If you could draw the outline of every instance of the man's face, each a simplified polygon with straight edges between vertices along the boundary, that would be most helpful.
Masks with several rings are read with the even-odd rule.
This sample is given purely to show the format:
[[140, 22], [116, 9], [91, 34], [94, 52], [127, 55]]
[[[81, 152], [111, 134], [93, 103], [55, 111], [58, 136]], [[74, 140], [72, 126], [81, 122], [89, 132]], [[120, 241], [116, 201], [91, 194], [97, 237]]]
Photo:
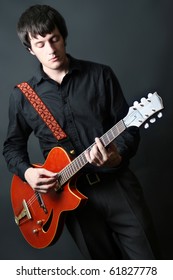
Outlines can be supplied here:
[[37, 58], [41, 63], [45, 72], [52, 70], [60, 70], [63, 68], [66, 58], [66, 53], [64, 40], [62, 36], [57, 28], [56, 27], [52, 33], [48, 34], [44, 37], [37, 35], [36, 38], [31, 37], [31, 35], [29, 34], [31, 46], [30, 52], [37, 57]]

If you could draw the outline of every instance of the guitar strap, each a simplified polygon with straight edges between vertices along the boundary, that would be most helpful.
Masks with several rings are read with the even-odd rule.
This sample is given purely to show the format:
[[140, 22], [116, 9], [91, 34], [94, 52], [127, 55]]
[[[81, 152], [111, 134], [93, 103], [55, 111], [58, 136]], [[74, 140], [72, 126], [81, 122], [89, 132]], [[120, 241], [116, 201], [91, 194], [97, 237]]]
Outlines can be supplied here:
[[17, 86], [22, 92], [34, 108], [48, 127], [52, 132], [54, 136], [58, 141], [59, 145], [64, 146], [65, 149], [72, 154], [74, 154], [74, 148], [69, 138], [66, 134], [62, 129], [61, 127], [57, 122], [54, 117], [46, 106], [41, 99], [33, 89], [27, 82], [23, 82], [17, 85]]

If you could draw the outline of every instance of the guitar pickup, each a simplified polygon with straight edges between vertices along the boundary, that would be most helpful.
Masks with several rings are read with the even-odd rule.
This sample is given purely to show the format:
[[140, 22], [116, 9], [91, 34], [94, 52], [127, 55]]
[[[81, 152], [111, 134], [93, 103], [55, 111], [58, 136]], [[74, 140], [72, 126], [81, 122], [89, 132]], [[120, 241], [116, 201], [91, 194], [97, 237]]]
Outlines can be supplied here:
[[23, 208], [21, 212], [18, 216], [15, 216], [15, 221], [18, 226], [19, 226], [20, 222], [20, 220], [24, 218], [25, 217], [27, 217], [28, 221], [29, 220], [32, 218], [28, 207], [26, 202], [25, 199], [24, 199], [22, 203], [23, 204]]

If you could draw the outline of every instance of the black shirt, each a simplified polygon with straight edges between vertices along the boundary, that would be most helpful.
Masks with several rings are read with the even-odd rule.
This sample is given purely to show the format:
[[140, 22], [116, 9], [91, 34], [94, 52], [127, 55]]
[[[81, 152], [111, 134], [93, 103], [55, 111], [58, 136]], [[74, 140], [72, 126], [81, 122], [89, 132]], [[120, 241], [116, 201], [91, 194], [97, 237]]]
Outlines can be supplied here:
[[[95, 137], [100, 137], [109, 129], [120, 120], [125, 117], [128, 111], [128, 105], [122, 93], [118, 80], [110, 67], [96, 63], [74, 59], [69, 55], [69, 71], [64, 78], [61, 84], [59, 84], [47, 76], [43, 71], [41, 65], [36, 73], [28, 82], [41, 98], [62, 128], [69, 137], [77, 155], [78, 155], [93, 143]], [[38, 137], [41, 149], [45, 158], [50, 150], [54, 147], [59, 145], [57, 140], [44, 122], [19, 89], [16, 86], [10, 97], [9, 112], [9, 124], [7, 136], [4, 146], [3, 153], [7, 162], [9, 170], [24, 179], [24, 173], [27, 168], [31, 166], [27, 149], [27, 142], [29, 137], [32, 132]], [[123, 162], [128, 162], [129, 158], [135, 154], [139, 143], [139, 132], [137, 128], [130, 127], [114, 140], [118, 147], [119, 151], [123, 158]], [[105, 170], [104, 168], [99, 170]]]

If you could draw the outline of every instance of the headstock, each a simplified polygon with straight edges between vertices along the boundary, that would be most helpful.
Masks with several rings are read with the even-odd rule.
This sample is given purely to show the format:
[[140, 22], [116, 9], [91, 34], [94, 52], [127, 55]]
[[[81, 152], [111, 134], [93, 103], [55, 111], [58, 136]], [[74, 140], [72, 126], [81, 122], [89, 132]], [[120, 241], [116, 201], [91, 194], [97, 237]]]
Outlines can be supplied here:
[[163, 107], [163, 103], [161, 98], [155, 91], [152, 95], [152, 93], [149, 93], [147, 98], [141, 98], [141, 102], [139, 102], [135, 101], [132, 107], [129, 108], [129, 111], [127, 115], [123, 120], [126, 126], [126, 127], [135, 126], [139, 127], [140, 126], [145, 123], [144, 127], [148, 129], [149, 125], [146, 121], [148, 120], [150, 123], [154, 123], [156, 120], [156, 114], [158, 118], [162, 118], [162, 114], [161, 110], [165, 107]]

